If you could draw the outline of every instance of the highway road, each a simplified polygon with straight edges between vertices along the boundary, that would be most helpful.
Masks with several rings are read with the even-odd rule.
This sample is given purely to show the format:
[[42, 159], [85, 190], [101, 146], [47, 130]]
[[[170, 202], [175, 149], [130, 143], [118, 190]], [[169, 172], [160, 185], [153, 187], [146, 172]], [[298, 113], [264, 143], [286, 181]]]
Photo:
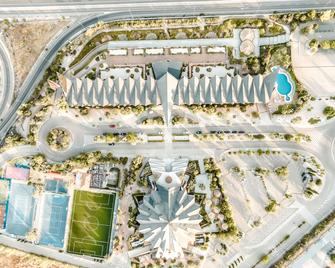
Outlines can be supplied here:
[[49, 16], [53, 17], [66, 16], [79, 16], [91, 13], [102, 13], [120, 11], [136, 12], [140, 9], [150, 11], [149, 14], [172, 8], [175, 8], [186, 12], [175, 12], [176, 14], [185, 15], [190, 11], [199, 13], [212, 14], [224, 11], [225, 14], [255, 13], [275, 11], [302, 10], [316, 8], [327, 8], [335, 6], [334, 0], [297, 0], [293, 1], [279, 0], [246, 0], [242, 1], [236, 0], [190, 0], [186, 1], [168, 0], [163, 1], [153, 0], [129, 0], [125, 1], [113, 0], [75, 0], [71, 1], [57, 0], [7, 0], [0, 3], [0, 16], [14, 17], [18, 18], [23, 17]]

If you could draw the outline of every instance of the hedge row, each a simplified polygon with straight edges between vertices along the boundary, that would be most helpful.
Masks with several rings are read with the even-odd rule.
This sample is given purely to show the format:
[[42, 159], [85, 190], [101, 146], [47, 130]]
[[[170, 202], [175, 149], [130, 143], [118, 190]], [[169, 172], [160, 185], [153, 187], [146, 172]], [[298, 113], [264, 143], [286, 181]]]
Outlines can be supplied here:
[[275, 268], [279, 268], [286, 267], [302, 253], [306, 250], [308, 246], [310, 246], [312, 242], [313, 242], [320, 237], [319, 236], [328, 230], [335, 222], [335, 210], [333, 210], [333, 211], [313, 228], [310, 232], [306, 234], [288, 250], [287, 250], [281, 258], [275, 263], [270, 267]]

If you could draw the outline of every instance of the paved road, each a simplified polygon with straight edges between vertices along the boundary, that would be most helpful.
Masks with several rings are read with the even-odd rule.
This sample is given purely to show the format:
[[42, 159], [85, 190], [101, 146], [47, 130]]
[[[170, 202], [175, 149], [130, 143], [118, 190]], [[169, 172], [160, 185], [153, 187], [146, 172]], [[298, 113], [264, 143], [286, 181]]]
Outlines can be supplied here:
[[[174, 16], [197, 15], [201, 13], [198, 5], [202, 5], [206, 4], [206, 14], [244, 14], [244, 6], [239, 5], [225, 1], [217, 1], [220, 3], [209, 5], [209, 1], [185, 2], [181, 1], [177, 2], [168, 1], [160, 4], [145, 6], [146, 3], [136, 5], [132, 4], [131, 7], [126, 8], [115, 3], [112, 10], [120, 10], [117, 12], [101, 15], [94, 15], [84, 19], [80, 19], [74, 23], [66, 30], [62, 33], [49, 45], [48, 50], [44, 50], [32, 68], [32, 69], [22, 86], [19, 94], [5, 116], [0, 117], [0, 138], [3, 138], [11, 127], [15, 122], [17, 118], [16, 112], [22, 103], [28, 100], [38, 83], [41, 79], [46, 68], [50, 65], [58, 50], [66, 44], [70, 40], [74, 38], [84, 31], [88, 27], [100, 21], [106, 21], [153, 16]], [[285, 2], [281, 1], [265, 1], [254, 3], [248, 3], [247, 6], [248, 13], [267, 13], [281, 10], [287, 5], [284, 3], [288, 3], [294, 8], [298, 9], [305, 8], [307, 3], [311, 3], [308, 8], [315, 7], [330, 7], [335, 6], [334, 0], [325, 3], [305, 0], [307, 1], [289, 1]], [[5, 16], [9, 16], [10, 11], [6, 10], [0, 8], [0, 15], [3, 11]], [[99, 11], [99, 6], [96, 5], [89, 10], [96, 12]], [[16, 6], [14, 9], [16, 13], [25, 14]], [[30, 12], [39, 11], [32, 6]], [[110, 10], [105, 5], [103, 12]], [[77, 9], [77, 7], [72, 7], [72, 11]]]
[[130, 266], [120, 266], [116, 264], [106, 263], [101, 263], [93, 262], [87, 259], [65, 253], [61, 253], [56, 249], [49, 248], [44, 246], [34, 245], [27, 243], [19, 242], [14, 238], [9, 237], [4, 235], [0, 235], [0, 243], [22, 251], [33, 253], [39, 255], [45, 256], [59, 261], [69, 263], [77, 266], [90, 268], [94, 267], [99, 268], [127, 268]]
[[[36, 62], [21, 88], [20, 93], [8, 112], [5, 116], [0, 117], [0, 136], [2, 139], [17, 119], [16, 112], [22, 103], [28, 100], [38, 83], [41, 79], [47, 67], [51, 63], [57, 52], [67, 42], [77, 36], [87, 28], [99, 21], [107, 21], [133, 18], [138, 17], [198, 15], [201, 11], [200, 7], [206, 6], [206, 14], [243, 14], [245, 7], [249, 13], [267, 13], [282, 10], [289, 4], [291, 8], [302, 9], [306, 8], [307, 2], [312, 3], [307, 8], [317, 7], [319, 8], [335, 6], [334, 0], [326, 3], [324, 1], [273, 1], [251, 2], [241, 5], [236, 2], [222, 1], [193, 1], [189, 2], [185, 1], [167, 1], [163, 2], [147, 1], [139, 3], [134, 0], [126, 3], [120, 3], [112, 2], [113, 9], [109, 9], [115, 13], [100, 15], [96, 15], [83, 19], [77, 21], [55, 39], [49, 47], [48, 50], [44, 50]], [[13, 2], [18, 4], [13, 7], [11, 12], [9, 7], [2, 8], [0, 3], [0, 13], [6, 17], [13, 13], [25, 16], [25, 8], [29, 9], [28, 14], [35, 14], [34, 12], [45, 15], [48, 11], [44, 11], [31, 5], [22, 9], [20, 6], [23, 2]], [[95, 12], [99, 12], [99, 5], [97, 4], [85, 11]], [[69, 6], [72, 13], [79, 14], [79, 6]], [[109, 11], [108, 6], [102, 5], [103, 12]], [[48, 6], [46, 7], [54, 14], [55, 10]], [[56, 6], [57, 12], [61, 12], [60, 8]]]
[[[55, 39], [48, 49], [48, 51], [44, 51], [35, 64], [21, 89], [20, 94], [11, 107], [7, 115], [0, 124], [0, 137], [4, 137], [6, 133], [15, 122], [17, 118], [16, 111], [21, 104], [29, 98], [48, 65], [49, 65], [59, 49], [69, 40], [73, 38], [83, 31], [89, 26], [101, 20], [126, 19], [130, 17], [139, 17], [152, 16], [153, 13], [160, 16], [177, 15], [188, 15], [201, 13], [205, 10], [206, 14], [215, 14], [219, 13], [232, 14], [243, 13], [245, 8], [250, 13], [267, 13], [274, 10], [278, 11], [288, 9], [289, 6], [279, 1], [275, 3], [271, 1], [263, 2], [263, 4], [247, 5], [242, 6], [242, 9], [236, 9], [236, 4], [224, 4], [221, 0], [220, 4], [209, 6], [204, 10], [204, 4], [200, 4], [192, 2], [181, 2], [170, 4], [173, 2], [162, 3], [160, 7], [156, 5], [151, 5], [151, 10], [146, 3], [131, 8], [115, 4], [114, 8], [121, 11], [109, 14], [94, 16], [77, 21], [68, 29]], [[163, 144], [154, 144], [140, 145], [132, 147], [128, 145], [122, 144], [115, 146], [114, 150], [116, 155], [135, 154], [139, 153], [151, 156], [161, 153], [171, 153], [175, 155], [199, 155], [199, 152], [205, 155], [216, 154], [220, 153], [224, 149], [236, 147], [280, 148], [303, 149], [314, 154], [321, 159], [328, 172], [325, 191], [318, 201], [310, 205], [309, 210], [315, 212], [316, 217], [322, 217], [329, 211], [329, 205], [334, 203], [335, 196], [330, 192], [334, 187], [334, 182], [330, 176], [335, 173], [335, 168], [333, 158], [327, 153], [331, 147], [329, 142], [334, 136], [335, 130], [333, 126], [325, 130], [321, 128], [321, 133], [328, 135], [325, 140], [320, 141], [320, 145], [308, 147], [285, 142], [268, 143], [260, 142], [224, 142], [219, 147], [217, 143], [211, 143], [207, 145], [199, 144], [192, 147], [189, 143], [176, 143], [168, 147]], [[296, 9], [302, 9], [314, 7], [323, 7], [326, 5], [313, 1], [298, 1], [293, 4], [293, 2], [286, 2]], [[75, 151], [70, 152], [75, 154], [83, 151], [104, 150], [111, 150], [107, 145], [98, 145], [95, 144], [82, 147], [76, 147]], [[101, 7], [97, 5], [96, 9], [92, 8], [92, 13], [104, 9], [103, 13], [110, 9]], [[24, 16], [26, 11], [21, 12], [19, 8], [14, 7], [17, 16]], [[12, 155], [19, 156], [21, 153], [21, 148], [16, 148]], [[6, 12], [10, 15], [12, 11], [0, 8], [0, 12]], [[331, 1], [328, 4], [333, 7], [335, 2]], [[81, 15], [81, 10], [72, 11], [72, 13], [76, 12]], [[29, 14], [35, 14], [30, 9]], [[44, 11], [48, 14], [54, 11]], [[31, 148], [31, 154], [35, 148]], [[63, 11], [58, 8], [58, 12]], [[61, 158], [58, 154], [56, 158]], [[30, 8], [34, 9], [34, 5]]]
[[2, 116], [4, 112], [6, 112], [10, 106], [12, 102], [12, 100], [14, 93], [14, 87], [15, 83], [14, 74], [14, 70], [11, 61], [9, 52], [1, 36], [0, 37], [0, 61], [1, 71], [2, 87], [0, 87], [0, 116]]
[[190, 0], [186, 1], [168, 0], [164, 1], [150, 0], [129, 0], [125, 1], [113, 0], [91, 0], [77, 0], [73, 1], [53, 0], [8, 0], [0, 2], [0, 13], [6, 14], [7, 16], [20, 17], [39, 15], [48, 16], [56, 16], [67, 15], [76, 16], [91, 13], [119, 11], [128, 10], [135, 13], [140, 8], [150, 10], [154, 12], [160, 9], [173, 8], [177, 7], [177, 9], [185, 11], [180, 13], [186, 14], [188, 9], [199, 13], [203, 13], [210, 14], [224, 11], [227, 14], [237, 14], [245, 12], [249, 14], [253, 13], [278, 11], [301, 10], [316, 8], [328, 8], [335, 5], [334, 0], [297, 0], [293, 1], [277, 0], [267, 0], [263, 1], [251, 0], [237, 1], [239, 0]]

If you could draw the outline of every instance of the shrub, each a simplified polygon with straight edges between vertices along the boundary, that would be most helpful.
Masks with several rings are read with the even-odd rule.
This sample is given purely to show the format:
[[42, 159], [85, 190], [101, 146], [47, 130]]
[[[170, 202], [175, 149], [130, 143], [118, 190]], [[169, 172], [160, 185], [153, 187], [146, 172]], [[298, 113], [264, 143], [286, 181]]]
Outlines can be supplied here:
[[308, 122], [310, 124], [315, 125], [313, 124], [317, 124], [322, 120], [318, 117], [313, 117], [309, 119]]
[[334, 117], [335, 115], [335, 111], [334, 107], [330, 106], [328, 106], [324, 108], [323, 113], [326, 117], [328, 119], [330, 119]]
[[286, 134], [285, 133], [284, 138], [286, 141], [290, 141], [295, 137], [291, 134]]
[[263, 255], [260, 260], [263, 264], [267, 264], [269, 261], [270, 260], [269, 255]]
[[276, 208], [277, 208], [278, 204], [273, 198], [272, 201], [271, 199], [269, 203], [265, 208], [265, 210], [268, 212], [275, 212]]
[[283, 166], [279, 167], [274, 170], [275, 174], [279, 177], [282, 177], [283, 178], [288, 176], [288, 167], [286, 166]]
[[252, 136], [254, 137], [253, 138], [260, 140], [262, 140], [266, 137], [262, 134], [256, 134]]
[[260, 117], [260, 114], [258, 112], [254, 111], [251, 113], [251, 116], [256, 119]]

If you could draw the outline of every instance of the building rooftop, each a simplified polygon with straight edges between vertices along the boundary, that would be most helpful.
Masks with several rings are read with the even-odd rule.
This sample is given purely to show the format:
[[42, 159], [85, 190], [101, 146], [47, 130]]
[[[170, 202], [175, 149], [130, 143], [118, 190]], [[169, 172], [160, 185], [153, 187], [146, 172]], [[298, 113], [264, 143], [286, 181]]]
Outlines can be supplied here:
[[28, 180], [30, 173], [30, 169], [26, 168], [19, 167], [7, 166], [6, 169], [5, 174], [5, 178], [21, 180]]
[[201, 229], [199, 223], [203, 220], [199, 213], [200, 207], [195, 201], [194, 196], [188, 195], [185, 189], [181, 188], [181, 181], [178, 176], [185, 171], [187, 163], [184, 165], [185, 159], [150, 159], [149, 163], [153, 165], [151, 167], [154, 174], [159, 175], [157, 182], [157, 190], [144, 197], [143, 202], [138, 208], [139, 212], [137, 219], [140, 225], [139, 230], [144, 236], [144, 240], [151, 245], [152, 249], [156, 250], [156, 258], [178, 258], [183, 256], [183, 250], [194, 244], [195, 234], [201, 233]]

